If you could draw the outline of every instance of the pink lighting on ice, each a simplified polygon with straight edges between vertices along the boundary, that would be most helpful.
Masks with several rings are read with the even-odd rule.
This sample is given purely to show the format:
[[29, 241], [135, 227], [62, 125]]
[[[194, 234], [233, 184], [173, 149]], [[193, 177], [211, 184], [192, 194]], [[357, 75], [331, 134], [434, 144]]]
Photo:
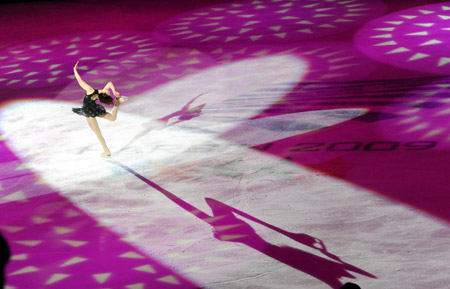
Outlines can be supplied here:
[[[448, 288], [450, 222], [449, 177], [450, 67], [449, 42], [450, 1], [331, 0], [155, 1], [65, 1], [7, 1], [0, 6], [0, 231], [12, 253], [5, 270], [5, 289], [66, 288], [123, 288], [127, 289], [170, 288], [279, 288], [338, 289], [346, 282], [355, 282], [363, 288]], [[72, 68], [77, 60], [82, 78], [98, 89], [110, 81], [130, 100], [121, 106], [116, 123], [97, 120], [112, 152], [112, 158], [98, 159], [100, 145], [83, 117], [71, 113], [71, 108], [80, 106], [84, 92], [74, 79]]]

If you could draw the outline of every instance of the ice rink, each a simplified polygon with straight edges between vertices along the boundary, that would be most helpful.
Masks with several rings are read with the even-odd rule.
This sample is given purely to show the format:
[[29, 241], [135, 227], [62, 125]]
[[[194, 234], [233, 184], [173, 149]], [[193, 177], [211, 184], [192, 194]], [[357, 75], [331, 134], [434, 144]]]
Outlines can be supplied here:
[[[261, 289], [338, 289], [346, 282], [354, 282], [364, 289], [392, 288], [409, 289], [421, 288], [450, 289], [450, 127], [450, 2], [417, 0], [409, 1], [366, 0], [215, 0], [169, 1], [119, 0], [67, 1], [2, 1], [0, 7], [0, 230], [12, 253], [5, 269], [5, 289], [85, 288], [138, 289], [162, 288]], [[98, 117], [98, 124], [113, 155], [101, 158], [102, 148], [84, 117], [71, 112], [82, 105], [84, 92], [75, 79], [72, 68], [78, 60], [80, 76], [94, 88], [102, 89], [110, 80], [128, 101], [120, 105], [117, 120], [113, 122]]]

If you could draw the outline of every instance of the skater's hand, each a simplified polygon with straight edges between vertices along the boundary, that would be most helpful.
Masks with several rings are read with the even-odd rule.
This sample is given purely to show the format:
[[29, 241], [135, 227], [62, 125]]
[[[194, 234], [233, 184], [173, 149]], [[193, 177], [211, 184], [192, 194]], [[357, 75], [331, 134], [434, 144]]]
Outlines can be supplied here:
[[116, 97], [119, 98], [121, 95], [119, 92], [115, 91], [113, 92]]

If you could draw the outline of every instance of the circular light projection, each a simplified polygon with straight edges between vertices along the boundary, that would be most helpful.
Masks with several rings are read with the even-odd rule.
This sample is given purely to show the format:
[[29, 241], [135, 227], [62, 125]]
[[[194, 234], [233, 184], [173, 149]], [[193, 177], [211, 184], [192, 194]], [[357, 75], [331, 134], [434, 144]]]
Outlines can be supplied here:
[[384, 5], [378, 1], [364, 0], [351, 0], [345, 1], [331, 0], [311, 1], [303, 0], [299, 1], [283, 0], [262, 0], [258, 1], [242, 1], [217, 5], [182, 14], [163, 23], [156, 30], [176, 43], [241, 43], [245, 42], [256, 43], [271, 43], [275, 42], [309, 39], [339, 33], [359, 26], [368, 20], [381, 14], [384, 10]]
[[[91, 32], [83, 34], [71, 35], [37, 41], [6, 48], [0, 51], [0, 88], [36, 87], [52, 85], [62, 85], [74, 81], [72, 68], [78, 59], [80, 60], [79, 73], [86, 72], [97, 77], [113, 75], [156, 57], [165, 50], [160, 47], [155, 49], [156, 43], [149, 33], [141, 33], [126, 31], [108, 31], [106, 32]], [[102, 66], [102, 70], [97, 70], [97, 66]]]
[[376, 19], [368, 24], [358, 32], [355, 39], [356, 43], [360, 50], [369, 56], [381, 62], [392, 65], [408, 69], [437, 74], [450, 74], [450, 51], [448, 48], [450, 44], [450, 2], [423, 6], [404, 10]]
[[448, 97], [450, 93], [450, 79], [446, 78], [423, 86], [405, 95], [404, 98], [408, 100], [407, 104], [410, 106], [397, 111], [401, 118], [392, 119], [392, 129], [386, 129], [382, 130], [384, 134], [395, 136], [399, 133], [406, 139], [413, 138], [422, 142], [415, 145], [421, 146], [431, 145], [435, 142], [439, 142], [441, 148], [450, 146], [450, 141], [448, 124], [450, 120], [450, 101]]

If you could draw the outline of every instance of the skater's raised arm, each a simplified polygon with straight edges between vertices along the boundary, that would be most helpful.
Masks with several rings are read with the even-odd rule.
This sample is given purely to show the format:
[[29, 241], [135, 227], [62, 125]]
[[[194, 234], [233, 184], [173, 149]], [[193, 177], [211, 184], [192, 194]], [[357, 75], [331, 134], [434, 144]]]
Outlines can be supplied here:
[[98, 92], [102, 93], [101, 92], [106, 93], [110, 92], [109, 91], [110, 88], [111, 90], [116, 97], [120, 97], [120, 93], [116, 91], [114, 86], [112, 82], [108, 82], [103, 89]]
[[87, 92], [85, 93], [90, 94], [94, 92], [94, 89], [82, 79], [77, 70], [77, 69], [79, 62], [78, 60], [73, 69], [75, 77], [77, 81], [81, 88], [82, 88]]

